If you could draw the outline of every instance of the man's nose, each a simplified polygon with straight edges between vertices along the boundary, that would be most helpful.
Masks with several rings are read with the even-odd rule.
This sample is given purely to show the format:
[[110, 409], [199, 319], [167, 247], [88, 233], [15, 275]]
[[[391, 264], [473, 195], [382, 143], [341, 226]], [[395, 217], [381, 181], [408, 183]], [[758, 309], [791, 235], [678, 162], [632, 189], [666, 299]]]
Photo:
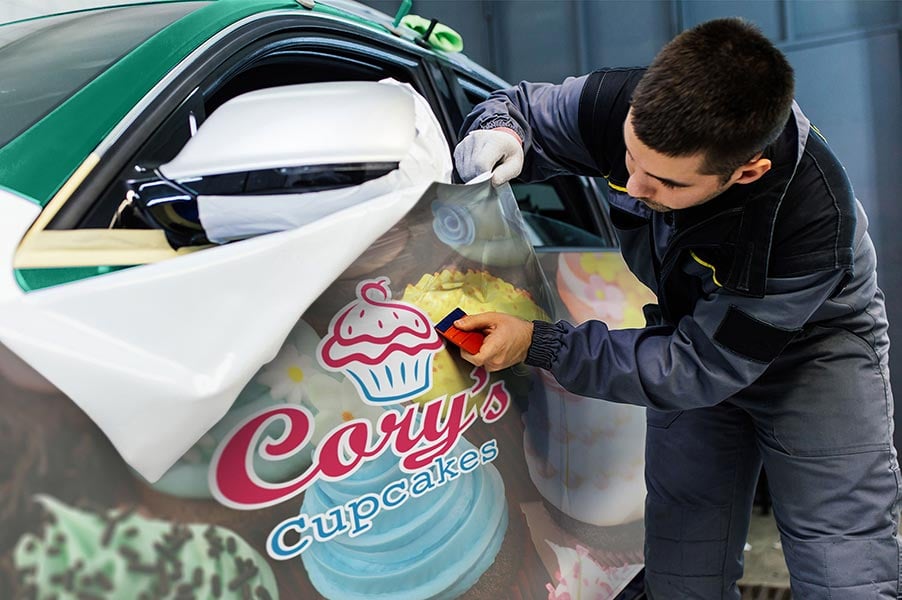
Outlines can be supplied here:
[[650, 185], [647, 179], [636, 173], [634, 173], [629, 177], [626, 188], [631, 197], [653, 199], [654, 191], [654, 187]]

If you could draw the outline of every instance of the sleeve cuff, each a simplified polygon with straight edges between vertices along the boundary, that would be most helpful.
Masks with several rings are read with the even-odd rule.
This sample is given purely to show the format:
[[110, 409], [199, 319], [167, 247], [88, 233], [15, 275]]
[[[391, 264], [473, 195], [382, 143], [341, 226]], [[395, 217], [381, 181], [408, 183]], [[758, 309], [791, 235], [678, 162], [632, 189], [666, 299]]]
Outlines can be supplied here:
[[511, 117], [507, 115], [494, 115], [487, 118], [479, 123], [476, 128], [481, 130], [494, 129], [500, 127], [506, 127], [512, 129], [520, 137], [521, 142], [526, 140], [526, 136], [522, 127]]
[[531, 344], [528, 350], [524, 363], [530, 366], [542, 368], [546, 370], [550, 370], [554, 359], [561, 345], [559, 332], [556, 325], [545, 321], [535, 320], [533, 323], [533, 332]]

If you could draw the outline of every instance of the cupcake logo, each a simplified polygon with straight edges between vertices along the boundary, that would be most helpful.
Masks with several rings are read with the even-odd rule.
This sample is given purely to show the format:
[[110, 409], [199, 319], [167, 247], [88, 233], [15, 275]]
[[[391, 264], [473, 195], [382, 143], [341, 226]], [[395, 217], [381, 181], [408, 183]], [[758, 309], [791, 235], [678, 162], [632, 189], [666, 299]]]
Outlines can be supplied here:
[[341, 372], [351, 380], [364, 401], [373, 404], [396, 404], [423, 394], [432, 387], [432, 363], [434, 355], [444, 347], [426, 315], [413, 305], [392, 300], [389, 278], [383, 278], [361, 281], [356, 288], [356, 299], [341, 309], [332, 319], [327, 336], [320, 343], [317, 354], [324, 368], [334, 372]]

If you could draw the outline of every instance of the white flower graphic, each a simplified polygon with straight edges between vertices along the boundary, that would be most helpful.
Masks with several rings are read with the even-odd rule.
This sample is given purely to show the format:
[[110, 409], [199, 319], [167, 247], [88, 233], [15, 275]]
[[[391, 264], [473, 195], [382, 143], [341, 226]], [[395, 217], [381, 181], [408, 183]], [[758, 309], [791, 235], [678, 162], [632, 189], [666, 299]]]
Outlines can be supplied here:
[[312, 390], [316, 383], [316, 376], [332, 379], [321, 371], [313, 356], [303, 355], [291, 344], [285, 344], [275, 359], [263, 367], [257, 376], [257, 382], [270, 388], [270, 394], [274, 400], [281, 400], [289, 404], [304, 405], [311, 407], [311, 398], [316, 397]]
[[317, 375], [316, 380], [316, 394], [314, 398], [315, 411], [314, 422], [314, 430], [311, 440], [317, 446], [328, 433], [338, 426], [353, 419], [364, 418], [375, 424], [384, 412], [382, 408], [364, 403], [360, 398], [355, 387], [348, 381], [339, 382], [324, 375]]
[[277, 401], [304, 406], [314, 415], [314, 430], [311, 441], [316, 445], [332, 430], [343, 423], [356, 418], [365, 418], [375, 424], [384, 411], [379, 407], [366, 404], [360, 399], [356, 389], [351, 382], [345, 379], [340, 381], [325, 373], [312, 356], [301, 354], [293, 344], [286, 344], [275, 359], [262, 368], [256, 379], [258, 383], [269, 387], [272, 398]]

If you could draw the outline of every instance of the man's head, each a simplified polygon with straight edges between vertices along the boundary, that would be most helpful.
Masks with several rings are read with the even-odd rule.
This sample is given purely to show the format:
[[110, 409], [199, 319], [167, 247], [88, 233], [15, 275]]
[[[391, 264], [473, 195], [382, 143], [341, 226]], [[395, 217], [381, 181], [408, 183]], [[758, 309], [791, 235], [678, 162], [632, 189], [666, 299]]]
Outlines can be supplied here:
[[627, 166], [631, 176], [627, 187], [632, 195], [644, 199], [656, 210], [678, 209], [700, 204], [718, 195], [733, 184], [752, 183], [770, 169], [770, 161], [760, 155], [764, 148], [778, 137], [790, 115], [793, 95], [793, 71], [783, 54], [753, 26], [739, 19], [718, 19], [701, 24], [680, 34], [661, 50], [635, 89], [624, 130], [627, 149]]

